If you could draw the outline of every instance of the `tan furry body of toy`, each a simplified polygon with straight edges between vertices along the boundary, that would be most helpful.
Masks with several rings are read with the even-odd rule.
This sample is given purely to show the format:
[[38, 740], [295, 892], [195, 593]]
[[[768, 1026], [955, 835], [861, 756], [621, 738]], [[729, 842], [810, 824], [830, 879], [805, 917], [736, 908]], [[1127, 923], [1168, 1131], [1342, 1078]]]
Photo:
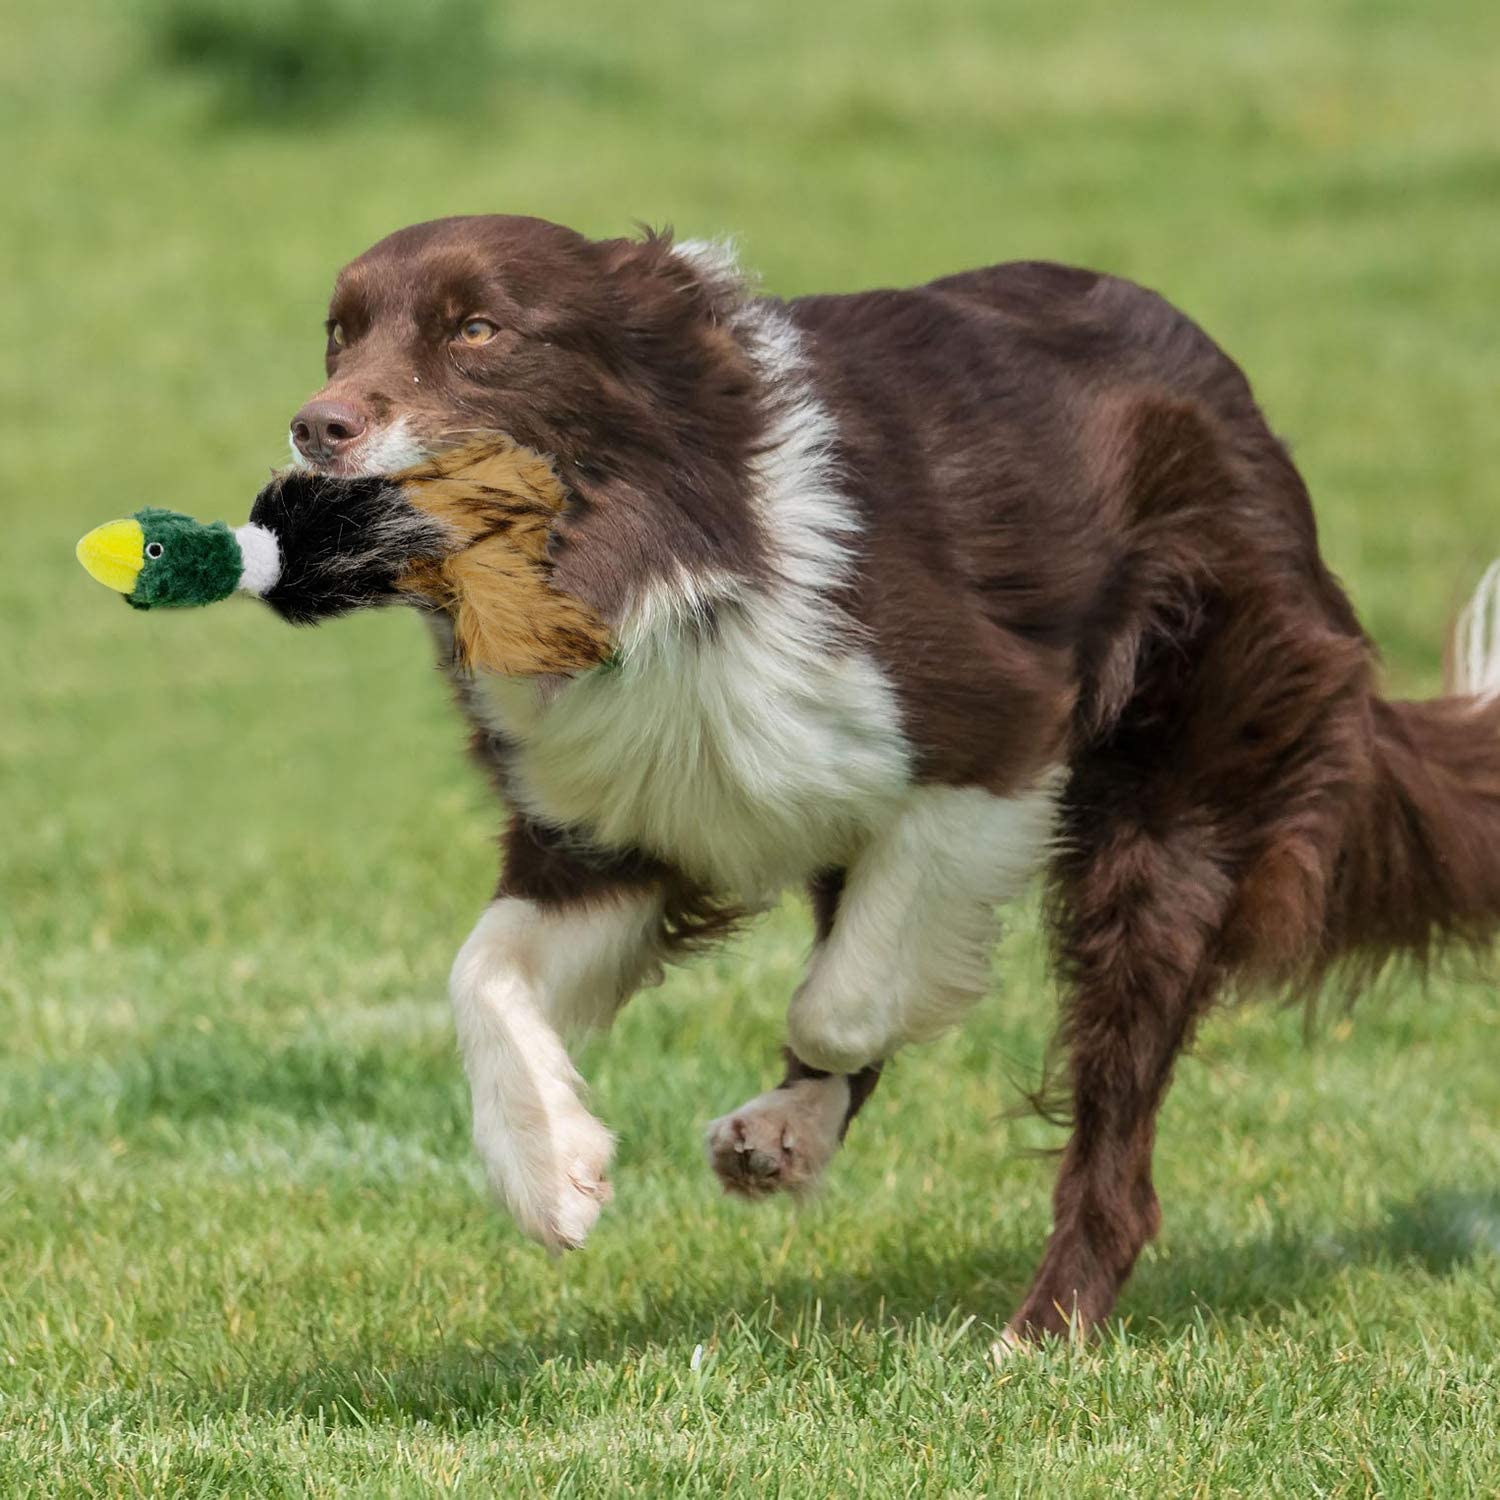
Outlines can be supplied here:
[[610, 631], [585, 604], [552, 588], [547, 546], [552, 522], [566, 497], [548, 461], [530, 450], [504, 441], [489, 440], [469, 445], [394, 476], [410, 504], [462, 539], [455, 550], [439, 559], [418, 562], [397, 577], [396, 588], [448, 613], [453, 620], [455, 651], [460, 667], [509, 675], [574, 674], [602, 664], [611, 654]]

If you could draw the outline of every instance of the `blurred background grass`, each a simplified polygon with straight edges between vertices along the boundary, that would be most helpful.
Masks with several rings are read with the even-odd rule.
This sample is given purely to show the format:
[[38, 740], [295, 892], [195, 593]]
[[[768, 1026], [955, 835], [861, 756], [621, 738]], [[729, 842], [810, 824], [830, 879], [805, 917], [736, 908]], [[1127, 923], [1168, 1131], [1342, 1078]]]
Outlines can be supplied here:
[[499, 7], [484, 0], [424, 0], [416, 5], [395, 0], [264, 0], [249, 8], [240, 0], [163, 0], [148, 24], [157, 44], [155, 62], [195, 77], [210, 89], [209, 100], [230, 122], [301, 124], [320, 116], [371, 110], [388, 115], [405, 109], [426, 115], [467, 111], [473, 98], [489, 93], [512, 61], [499, 39]]
[[7, 162], [0, 311], [0, 785], [9, 822], [0, 867], [0, 1469], [14, 1492], [137, 1492], [146, 1481], [207, 1493], [476, 1488], [968, 1492], [1033, 1487], [1483, 1493], [1500, 1466], [1495, 1389], [1500, 1074], [1492, 977], [1392, 989], [1304, 1049], [1295, 1015], [1258, 1008], [1216, 1020], [1165, 1113], [1160, 1174], [1168, 1226], [1122, 1306], [1130, 1337], [1099, 1355], [1042, 1359], [997, 1383], [963, 1317], [1003, 1318], [1044, 1237], [1049, 1169], [1019, 1154], [1051, 1133], [998, 1117], [1044, 1045], [1053, 999], [1025, 916], [997, 968], [997, 998], [970, 1030], [894, 1068], [815, 1214], [721, 1206], [699, 1161], [696, 1127], [764, 1079], [806, 935], [796, 907], [633, 1007], [587, 1069], [623, 1144], [618, 1203], [586, 1256], [555, 1270], [484, 1206], [467, 1152], [464, 1090], [441, 997], [448, 959], [490, 889], [497, 813], [469, 768], [415, 621], [393, 614], [296, 634], [247, 604], [183, 618], [135, 617], [76, 569], [71, 545], [86, 527], [150, 501], [237, 520], [284, 447], [288, 416], [320, 380], [321, 314], [337, 266], [400, 223], [457, 211], [527, 211], [611, 235], [639, 220], [738, 239], [776, 293], [904, 283], [1011, 256], [1049, 256], [1134, 276], [1180, 302], [1241, 359], [1311, 482], [1330, 558], [1386, 653], [1396, 691], [1434, 689], [1444, 620], [1499, 546], [1500, 8], [1481, 0], [930, 2], [549, 3], [13, 0], [0, 20], [0, 139]]

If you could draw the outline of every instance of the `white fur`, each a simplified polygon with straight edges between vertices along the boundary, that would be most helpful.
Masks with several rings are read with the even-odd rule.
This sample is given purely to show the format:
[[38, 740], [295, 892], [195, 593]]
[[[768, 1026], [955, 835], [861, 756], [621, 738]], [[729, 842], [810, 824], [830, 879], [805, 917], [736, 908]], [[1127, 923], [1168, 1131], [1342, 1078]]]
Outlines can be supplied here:
[[1490, 699], [1500, 692], [1500, 561], [1495, 561], [1486, 571], [1473, 597], [1462, 613], [1456, 626], [1453, 656], [1453, 689], [1456, 693]]
[[247, 523], [233, 531], [241, 550], [243, 565], [239, 589], [261, 597], [272, 588], [281, 576], [281, 561], [278, 540], [273, 532], [255, 523]]
[[676, 242], [673, 247], [675, 254], [688, 263], [711, 289], [737, 297], [743, 295], [746, 285], [746, 276], [740, 264], [736, 243], [731, 236], [715, 239], [689, 239]]
[[889, 1056], [901, 1046], [930, 1039], [957, 1021], [987, 991], [996, 927], [995, 908], [1016, 898], [1052, 851], [1061, 773], [1054, 769], [1023, 794], [1000, 798], [978, 788], [926, 787], [913, 791], [902, 810], [849, 867], [832, 932], [816, 952], [788, 1014], [788, 1038], [795, 1055], [814, 1067], [847, 1074]]
[[[403, 416], [384, 426], [367, 430], [356, 446], [346, 452], [337, 471], [341, 475], [351, 477], [366, 477], [393, 473], [422, 463], [429, 455], [429, 450], [412, 432], [409, 417]], [[293, 467], [306, 470], [314, 467], [289, 436]]]
[[[617, 630], [619, 667], [586, 675], [550, 692], [524, 680], [482, 676], [470, 688], [474, 709], [510, 743], [510, 792], [524, 809], [552, 823], [580, 827], [603, 845], [645, 847], [713, 887], [756, 901], [823, 865], [842, 862], [889, 814], [909, 785], [909, 752], [893, 690], [834, 601], [850, 566], [859, 526], [830, 463], [833, 420], [811, 393], [796, 331], [782, 313], [749, 303], [736, 325], [775, 398], [768, 442], [754, 462], [753, 493], [772, 552], [773, 579], [754, 586], [729, 574], [694, 575], [655, 585], [633, 601]], [[701, 617], [713, 607], [711, 630]]]
[[605, 1022], [659, 960], [656, 944], [662, 907], [659, 896], [638, 894], [593, 907], [554, 913], [517, 898], [496, 900], [484, 913], [456, 958], [450, 984], [456, 1027], [471, 1087], [474, 1141], [491, 1184], [524, 1231], [556, 1251], [581, 1246], [610, 1193], [606, 1171], [613, 1145], [611, 1134], [579, 1101], [581, 1082], [558, 1033]]

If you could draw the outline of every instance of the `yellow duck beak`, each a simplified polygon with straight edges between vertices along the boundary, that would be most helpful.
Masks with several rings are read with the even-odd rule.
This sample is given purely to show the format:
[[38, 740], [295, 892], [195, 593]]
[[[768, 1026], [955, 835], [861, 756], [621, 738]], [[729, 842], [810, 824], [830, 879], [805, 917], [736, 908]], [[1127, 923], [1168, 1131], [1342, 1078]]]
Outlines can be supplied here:
[[132, 518], [110, 522], [93, 529], [79, 541], [76, 548], [76, 556], [88, 573], [98, 582], [125, 595], [132, 593], [144, 564], [144, 535], [140, 523]]

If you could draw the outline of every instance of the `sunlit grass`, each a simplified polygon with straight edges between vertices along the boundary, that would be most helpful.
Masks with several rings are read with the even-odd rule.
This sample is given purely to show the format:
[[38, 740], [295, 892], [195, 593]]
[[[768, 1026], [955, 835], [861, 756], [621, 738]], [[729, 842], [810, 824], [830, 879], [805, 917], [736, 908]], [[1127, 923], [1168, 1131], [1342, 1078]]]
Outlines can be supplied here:
[[0, 123], [10, 170], [0, 237], [10, 295], [0, 301], [0, 780], [8, 822], [0, 865], [0, 1489], [17, 1494], [495, 1494], [1490, 1493], [1500, 1465], [1496, 1291], [1500, 1257], [1500, 1017], [1490, 974], [1392, 987], [1304, 1043], [1296, 1011], [1237, 1009], [1210, 1022], [1163, 1115], [1159, 1176], [1167, 1217], [1103, 1346], [991, 1367], [986, 1346], [1021, 1290], [1047, 1230], [1050, 1129], [1004, 1115], [1040, 1062], [1055, 1005], [1029, 910], [998, 957], [996, 995], [971, 1028], [894, 1066], [815, 1208], [747, 1210], [719, 1199], [700, 1156], [699, 1125], [772, 1076], [781, 1015], [807, 942], [797, 906], [639, 1000], [584, 1059], [600, 1112], [622, 1136], [617, 1198], [587, 1253], [554, 1266], [486, 1206], [468, 1146], [465, 1092], [442, 996], [448, 960], [492, 887], [497, 811], [474, 772], [414, 621], [392, 613], [295, 633], [248, 604], [181, 618], [133, 616], [76, 570], [71, 545], [83, 528], [151, 501], [239, 521], [298, 401], [318, 383], [324, 297], [337, 264], [403, 221], [501, 207], [617, 234], [641, 218], [696, 234], [734, 231], [774, 292], [903, 282], [1010, 255], [1048, 255], [1132, 274], [1178, 299], [1241, 359], [1313, 484], [1327, 553], [1385, 651], [1396, 690], [1433, 689], [1446, 617], [1500, 543], [1496, 270], [1500, 257], [1500, 10], [1475, 3], [1067, 4], [656, 5], [617, 12], [564, 0], [505, 11], [502, 66], [438, 110], [331, 109], [314, 129], [223, 103], [201, 76], [153, 68], [152, 8], [28, 0], [0, 22]]

